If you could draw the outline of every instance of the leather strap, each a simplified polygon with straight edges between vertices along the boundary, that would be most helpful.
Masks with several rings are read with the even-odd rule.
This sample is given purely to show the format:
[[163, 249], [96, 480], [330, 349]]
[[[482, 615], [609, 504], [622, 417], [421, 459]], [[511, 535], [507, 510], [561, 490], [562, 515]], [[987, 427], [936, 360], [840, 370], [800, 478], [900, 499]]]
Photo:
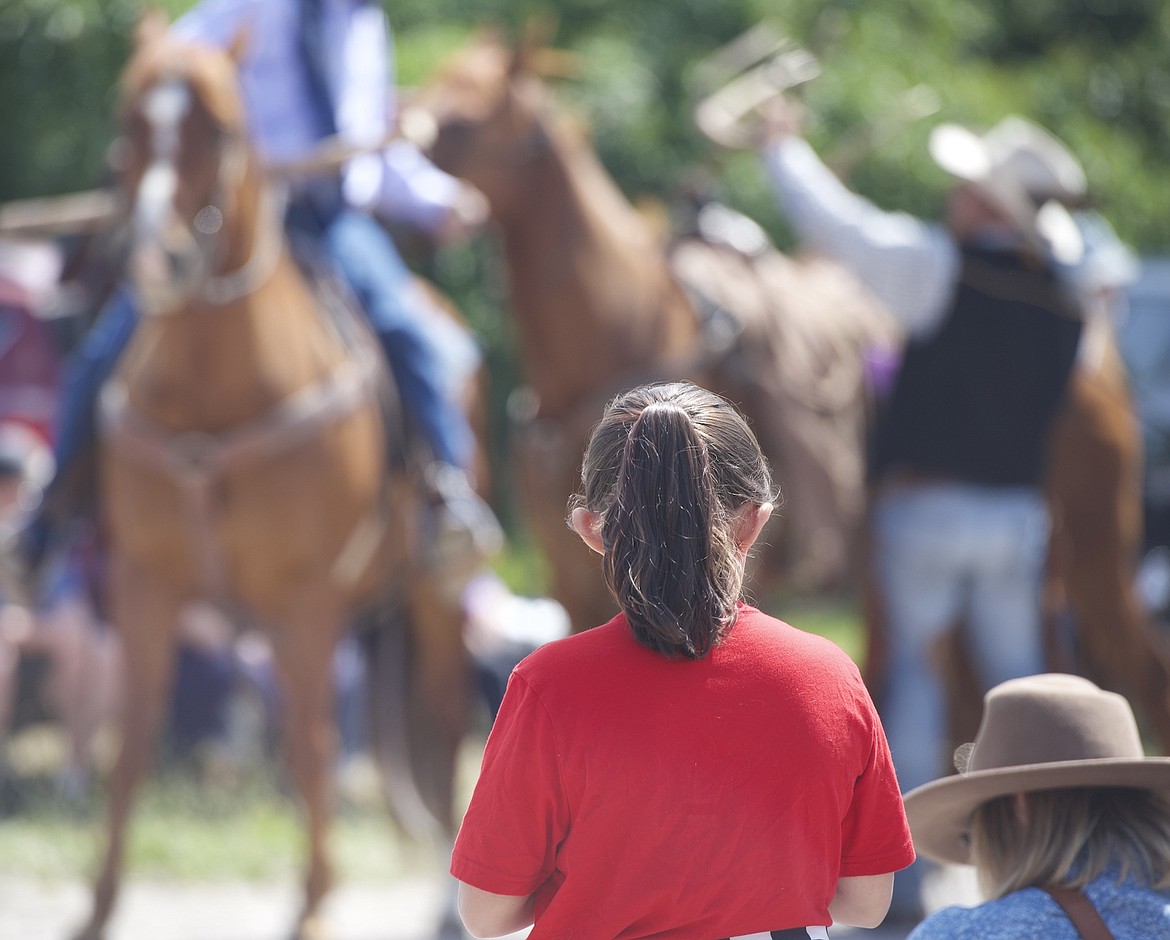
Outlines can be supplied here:
[[1061, 907], [1072, 922], [1083, 940], [1114, 940], [1113, 935], [1090, 899], [1081, 890], [1064, 887], [1045, 887], [1044, 889]]

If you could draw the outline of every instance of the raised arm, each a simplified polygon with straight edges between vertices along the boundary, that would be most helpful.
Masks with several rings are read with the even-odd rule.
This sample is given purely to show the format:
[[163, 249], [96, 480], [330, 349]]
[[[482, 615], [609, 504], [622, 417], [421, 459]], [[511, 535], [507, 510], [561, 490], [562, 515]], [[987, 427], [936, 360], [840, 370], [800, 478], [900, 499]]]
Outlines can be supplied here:
[[776, 123], [760, 144], [761, 158], [778, 202], [805, 246], [834, 258], [852, 271], [912, 333], [929, 328], [946, 305], [955, 282], [959, 260], [957, 247], [946, 229], [903, 212], [887, 212], [855, 193], [839, 180], [798, 132], [798, 126], [791, 120]]

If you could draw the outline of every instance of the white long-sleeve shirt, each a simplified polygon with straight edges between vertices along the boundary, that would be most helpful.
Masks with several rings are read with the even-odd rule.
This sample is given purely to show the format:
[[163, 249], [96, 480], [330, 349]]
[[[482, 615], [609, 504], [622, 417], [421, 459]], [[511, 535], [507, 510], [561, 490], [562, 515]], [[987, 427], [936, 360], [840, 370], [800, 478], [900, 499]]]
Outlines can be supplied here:
[[958, 245], [945, 226], [924, 221], [906, 213], [885, 211], [846, 188], [802, 138], [786, 136], [770, 144], [762, 153], [767, 174], [790, 222], [806, 245], [843, 263], [876, 295], [911, 334], [923, 334], [937, 326], [947, 311], [957, 283], [961, 261]]
[[[203, 0], [172, 25], [175, 37], [225, 47], [246, 27], [249, 39], [241, 68], [241, 83], [252, 140], [261, 156], [274, 164], [304, 158], [314, 150], [320, 136], [314, 115], [300, 44], [298, 0]], [[360, 146], [386, 138], [393, 112], [392, 50], [389, 24], [380, 5], [352, 0], [322, 0], [324, 55], [335, 126], [342, 137]], [[426, 230], [434, 230], [444, 221], [459, 192], [460, 182], [434, 166], [414, 145], [399, 139], [380, 152], [357, 157], [345, 166], [342, 179], [343, 196], [351, 207], [378, 212]]]
[[[899, 320], [910, 335], [922, 336], [937, 327], [947, 312], [960, 274], [961, 254], [956, 240], [944, 225], [924, 221], [907, 213], [885, 211], [848, 189], [824, 163], [805, 140], [791, 136], [778, 139], [765, 147], [761, 154], [770, 182], [791, 224], [806, 245], [841, 262], [855, 274]], [[1048, 259], [1068, 288], [1078, 294], [1087, 312], [1096, 311], [1103, 303], [1099, 295], [1102, 288], [1120, 286], [1133, 276], [1123, 260], [1100, 256], [1126, 250], [1109, 230], [1102, 234], [1103, 221], [1082, 213], [1076, 219], [1083, 233], [1098, 233], [1087, 243], [1085, 255], [1071, 267]], [[1005, 232], [986, 236], [987, 244], [1003, 244]]]

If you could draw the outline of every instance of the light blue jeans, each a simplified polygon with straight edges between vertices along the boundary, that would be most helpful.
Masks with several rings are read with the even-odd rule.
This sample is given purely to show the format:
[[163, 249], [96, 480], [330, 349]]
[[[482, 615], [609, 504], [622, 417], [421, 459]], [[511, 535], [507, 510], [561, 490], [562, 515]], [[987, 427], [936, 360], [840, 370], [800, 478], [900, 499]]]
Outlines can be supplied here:
[[966, 647], [978, 679], [984, 690], [1008, 679], [1045, 671], [1041, 597], [1050, 525], [1044, 498], [1039, 489], [986, 487], [955, 483], [915, 484], [889, 490], [879, 498], [874, 515], [875, 571], [884, 606], [884, 620], [889, 656], [885, 690], [878, 696], [884, 725], [903, 792], [944, 775], [950, 768], [947, 698], [936, 659], [937, 641], [954, 624], [962, 622]]

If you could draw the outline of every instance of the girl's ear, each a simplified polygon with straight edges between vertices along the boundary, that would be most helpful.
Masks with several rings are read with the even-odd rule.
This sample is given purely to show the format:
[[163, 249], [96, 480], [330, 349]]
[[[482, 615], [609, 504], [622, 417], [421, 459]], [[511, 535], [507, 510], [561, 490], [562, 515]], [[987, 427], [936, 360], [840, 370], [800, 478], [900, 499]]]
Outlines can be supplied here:
[[741, 555], [746, 555], [759, 536], [771, 515], [774, 508], [771, 502], [758, 505], [749, 502], [741, 507], [736, 513], [733, 523], [733, 534]]
[[600, 532], [600, 519], [598, 515], [582, 507], [573, 508], [570, 519], [571, 526], [589, 548], [600, 554], [604, 555], [604, 548]]

